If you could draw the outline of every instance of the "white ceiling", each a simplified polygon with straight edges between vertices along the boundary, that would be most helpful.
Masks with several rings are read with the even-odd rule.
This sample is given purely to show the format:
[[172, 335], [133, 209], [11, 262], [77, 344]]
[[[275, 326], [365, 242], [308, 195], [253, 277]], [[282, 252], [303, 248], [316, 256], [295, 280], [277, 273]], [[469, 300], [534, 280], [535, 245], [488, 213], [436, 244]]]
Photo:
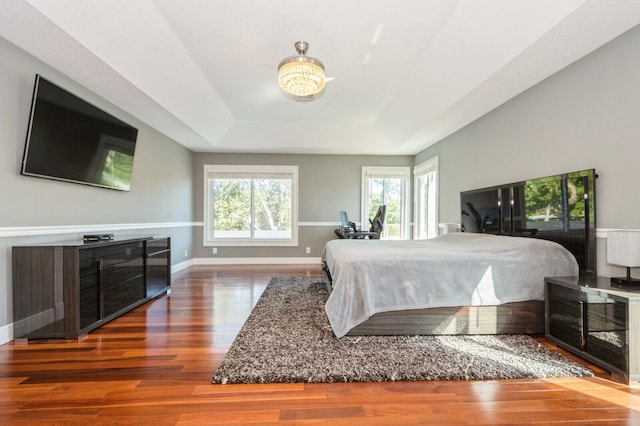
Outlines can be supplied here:
[[[457, 130], [617, 36], [640, 23], [640, 0], [320, 0], [21, 0], [0, 0], [0, 35], [151, 126], [194, 151], [353, 154], [414, 154]], [[322, 60], [331, 78], [323, 97], [313, 102], [300, 104], [280, 94], [276, 81], [277, 65], [285, 57], [295, 54], [294, 41], [304, 40], [310, 43], [309, 55]]]

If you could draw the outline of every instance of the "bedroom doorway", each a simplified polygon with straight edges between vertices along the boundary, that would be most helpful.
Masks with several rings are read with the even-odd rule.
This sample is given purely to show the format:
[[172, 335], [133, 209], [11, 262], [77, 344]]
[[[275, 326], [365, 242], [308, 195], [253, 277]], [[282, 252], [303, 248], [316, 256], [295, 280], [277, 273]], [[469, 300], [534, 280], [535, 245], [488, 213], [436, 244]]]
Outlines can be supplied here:
[[414, 239], [426, 239], [438, 236], [438, 156], [436, 156], [414, 167], [414, 186], [415, 190], [414, 203]]

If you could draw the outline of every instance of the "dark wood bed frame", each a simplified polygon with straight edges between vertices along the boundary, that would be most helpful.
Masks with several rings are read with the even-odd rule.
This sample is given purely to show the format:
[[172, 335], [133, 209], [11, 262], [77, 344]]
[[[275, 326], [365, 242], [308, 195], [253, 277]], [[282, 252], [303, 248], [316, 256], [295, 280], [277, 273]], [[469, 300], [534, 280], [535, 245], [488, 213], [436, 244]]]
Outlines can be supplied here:
[[[595, 200], [595, 170], [581, 171], [516, 183], [470, 191], [461, 193], [461, 206], [473, 200], [496, 203], [490, 210], [495, 210], [497, 215], [490, 222], [481, 217], [481, 223], [499, 223], [497, 227], [490, 229], [486, 227], [474, 231], [504, 235], [523, 236], [552, 240], [559, 243], [573, 253], [578, 262], [581, 274], [594, 276], [596, 271]], [[366, 321], [351, 329], [347, 335], [396, 335], [419, 334], [425, 335], [466, 334], [543, 334], [545, 330], [544, 301], [525, 301], [492, 306], [464, 306], [394, 311], [375, 314]], [[562, 206], [568, 206], [568, 198], [572, 195], [567, 186], [584, 185], [585, 198], [584, 218], [571, 217], [562, 219], [563, 229], [550, 231], [526, 229], [526, 233], [522, 231], [527, 226], [518, 226], [525, 214], [525, 192], [528, 184], [535, 183], [539, 185], [554, 182], [564, 188], [560, 202]], [[332, 278], [326, 264], [322, 264], [327, 281], [328, 291], [332, 290]], [[468, 214], [462, 209], [462, 215]]]

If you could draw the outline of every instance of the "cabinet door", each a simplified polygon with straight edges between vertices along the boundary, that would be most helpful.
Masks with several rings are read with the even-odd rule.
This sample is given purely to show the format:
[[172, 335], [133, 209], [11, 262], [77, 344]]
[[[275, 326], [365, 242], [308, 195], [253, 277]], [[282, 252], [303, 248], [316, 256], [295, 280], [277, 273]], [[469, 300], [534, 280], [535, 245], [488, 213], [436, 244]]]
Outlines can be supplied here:
[[587, 303], [587, 313], [584, 327], [586, 340], [586, 351], [592, 355], [623, 371], [627, 371], [628, 361], [628, 325], [627, 303], [605, 296], [588, 294], [586, 299]]
[[145, 298], [143, 245], [142, 241], [125, 245], [117, 246], [117, 250], [103, 253], [103, 265], [101, 273], [101, 280], [103, 311], [103, 317], [107, 318], [132, 305], [139, 302]]
[[130, 268], [125, 265], [116, 265], [103, 272], [103, 316], [106, 318], [145, 299], [143, 270], [141, 266], [134, 268]]
[[100, 263], [95, 261], [93, 253], [88, 250], [80, 250], [79, 257], [79, 303], [80, 325], [80, 330], [84, 329], [101, 320], [102, 317], [100, 299], [100, 286], [99, 277]]
[[549, 334], [558, 339], [578, 349], [582, 350], [585, 345], [582, 335], [582, 329], [584, 310], [584, 305], [582, 301], [582, 295], [580, 291], [549, 284], [548, 291], [548, 308]]
[[152, 298], [166, 290], [170, 285], [170, 238], [157, 238], [146, 242], [146, 256], [145, 260], [146, 264], [145, 276], [146, 286], [146, 297]]

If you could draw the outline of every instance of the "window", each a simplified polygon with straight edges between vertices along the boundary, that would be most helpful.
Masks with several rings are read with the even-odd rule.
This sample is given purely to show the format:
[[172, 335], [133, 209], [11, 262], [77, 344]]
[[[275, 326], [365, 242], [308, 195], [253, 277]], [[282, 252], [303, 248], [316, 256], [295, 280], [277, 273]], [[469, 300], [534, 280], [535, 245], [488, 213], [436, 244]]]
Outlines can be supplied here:
[[204, 245], [237, 246], [276, 246], [280, 245], [293, 246], [297, 245], [297, 208], [298, 166], [291, 166], [205, 165], [204, 175], [205, 181], [204, 185], [205, 191], [204, 198], [205, 212], [204, 227]]
[[385, 224], [382, 239], [409, 239], [410, 167], [372, 167], [364, 166], [362, 170], [362, 209], [361, 216], [363, 229], [368, 226], [368, 219], [374, 216], [379, 206], [383, 204], [387, 205]]
[[414, 206], [415, 210], [414, 215], [414, 239], [424, 239], [436, 237], [438, 233], [438, 157], [436, 156], [414, 167], [414, 192], [415, 199]]

